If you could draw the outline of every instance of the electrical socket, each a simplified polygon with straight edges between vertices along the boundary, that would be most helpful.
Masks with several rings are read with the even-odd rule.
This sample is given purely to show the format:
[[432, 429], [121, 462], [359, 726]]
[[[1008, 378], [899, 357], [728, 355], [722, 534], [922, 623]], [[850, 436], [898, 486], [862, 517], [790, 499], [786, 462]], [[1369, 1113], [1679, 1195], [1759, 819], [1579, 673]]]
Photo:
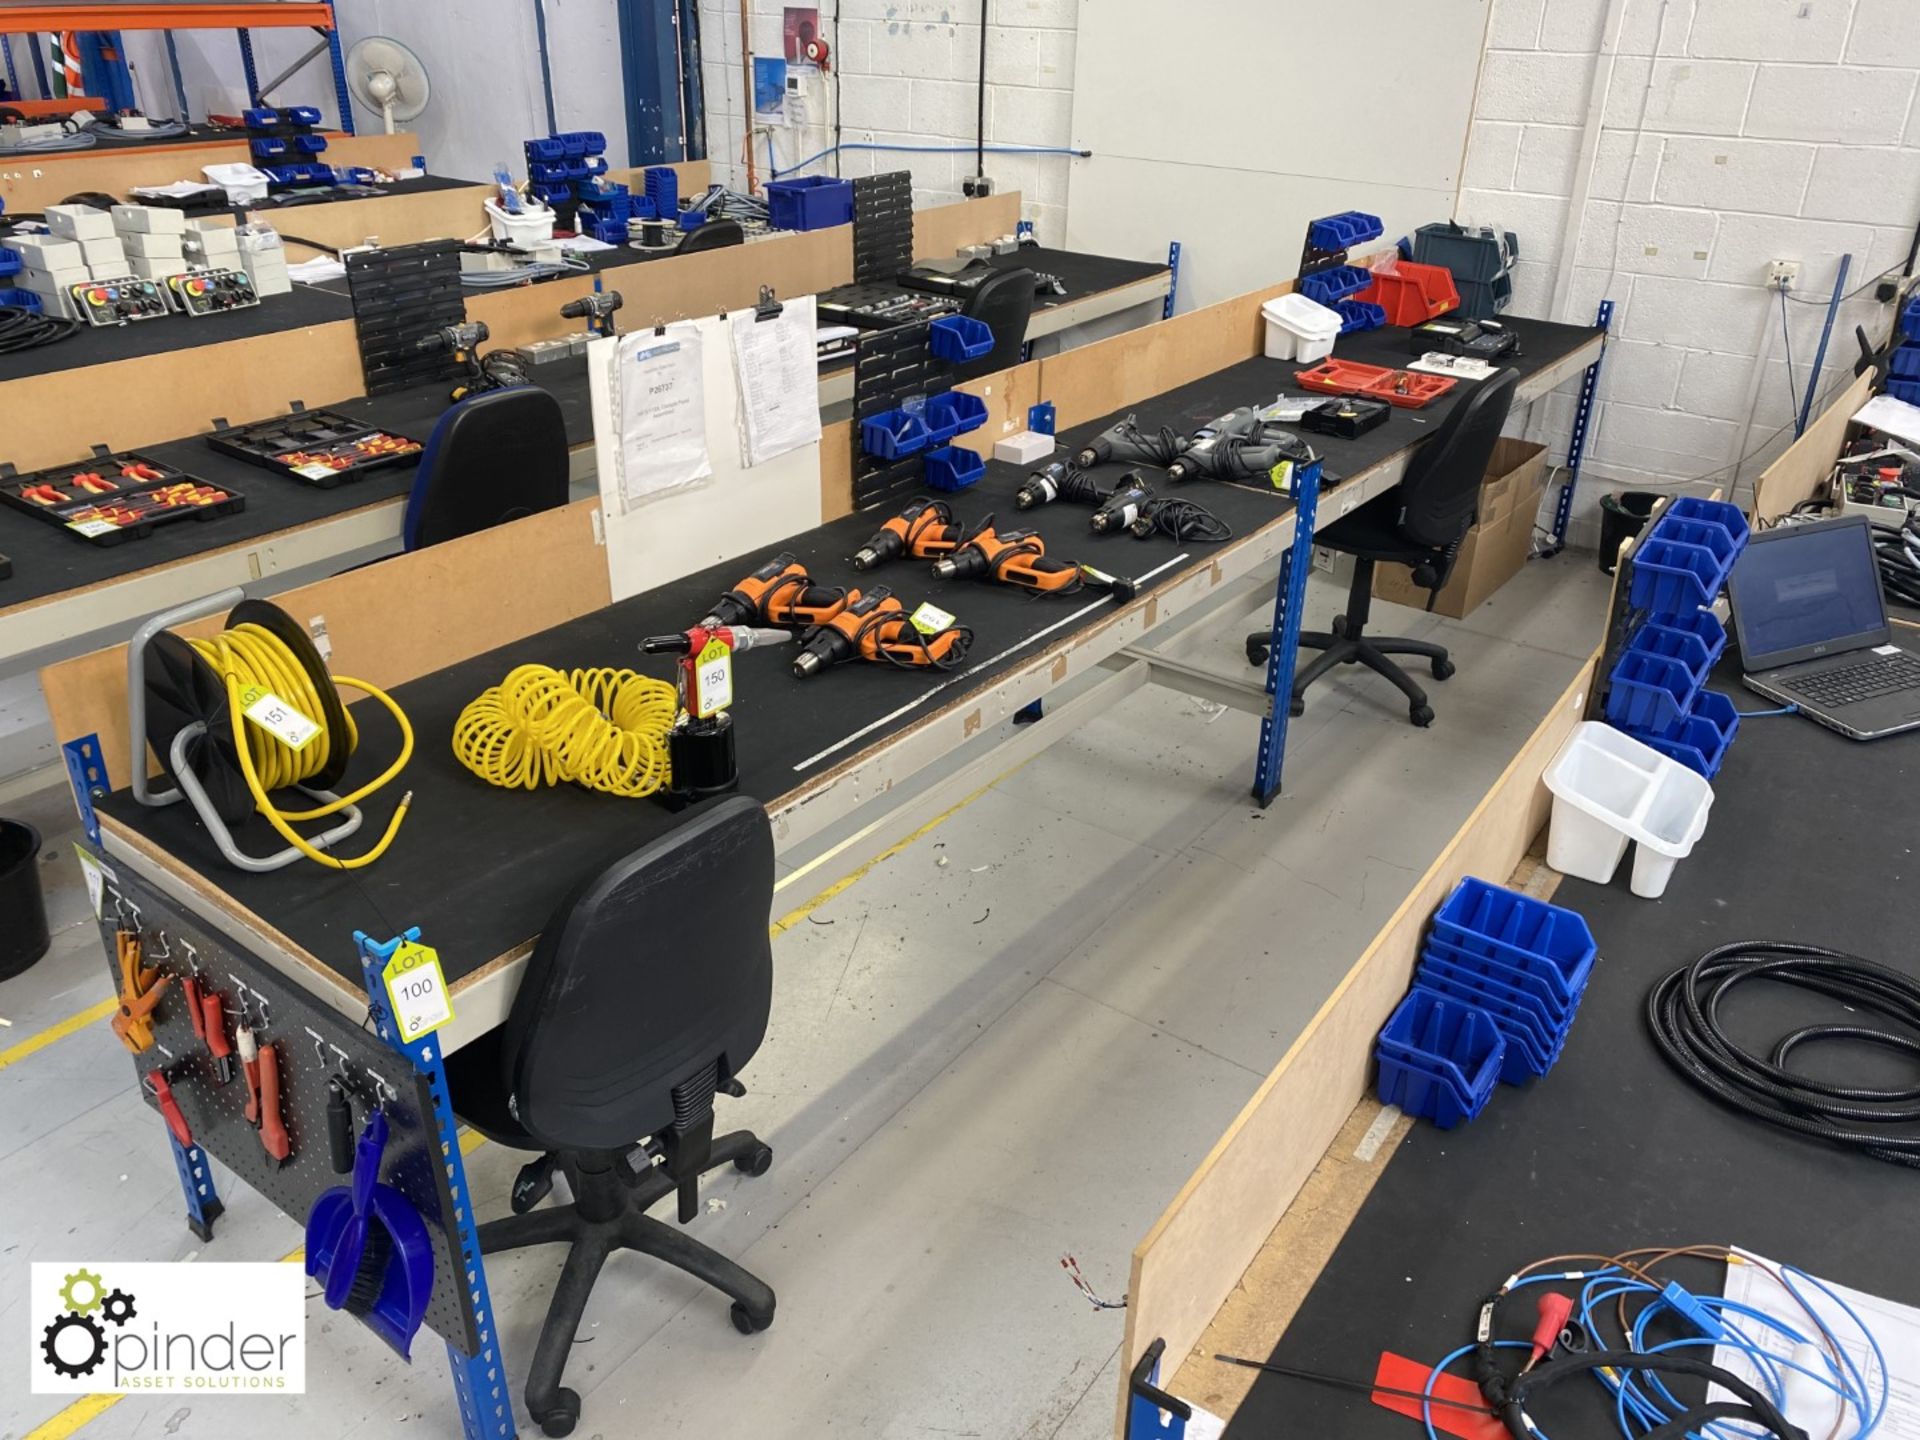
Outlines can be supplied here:
[[1769, 262], [1767, 270], [1767, 283], [1771, 288], [1790, 289], [1796, 287], [1802, 265], [1798, 260], [1774, 259]]
[[993, 180], [982, 173], [962, 180], [962, 193], [968, 198], [986, 198], [993, 194]]

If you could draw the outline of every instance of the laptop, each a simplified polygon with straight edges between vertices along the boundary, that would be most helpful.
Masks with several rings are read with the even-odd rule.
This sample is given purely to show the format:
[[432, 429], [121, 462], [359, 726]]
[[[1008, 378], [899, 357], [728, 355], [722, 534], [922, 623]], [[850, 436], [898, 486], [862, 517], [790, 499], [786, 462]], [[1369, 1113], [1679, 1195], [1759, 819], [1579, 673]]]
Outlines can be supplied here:
[[1729, 593], [1747, 686], [1854, 740], [1868, 740], [1920, 727], [1920, 660], [1894, 644], [1867, 517], [1852, 516], [1823, 522], [1783, 526], [1754, 533], [1730, 575]]

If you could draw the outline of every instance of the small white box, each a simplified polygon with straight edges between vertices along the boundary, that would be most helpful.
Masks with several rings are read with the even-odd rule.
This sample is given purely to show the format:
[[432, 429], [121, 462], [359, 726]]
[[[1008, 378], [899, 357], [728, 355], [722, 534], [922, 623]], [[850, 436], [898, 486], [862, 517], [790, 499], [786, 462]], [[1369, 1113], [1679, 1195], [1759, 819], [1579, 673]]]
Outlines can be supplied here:
[[133, 256], [128, 261], [131, 273], [140, 278], [157, 281], [163, 280], [169, 276], [187, 273], [188, 267], [180, 257], [155, 257]]
[[993, 458], [1000, 461], [1027, 466], [1032, 466], [1050, 457], [1056, 449], [1055, 437], [1032, 431], [1023, 431], [996, 441], [993, 450]]
[[29, 265], [21, 270], [15, 282], [19, 286], [43, 295], [64, 293], [67, 287], [73, 284], [86, 282], [91, 277], [84, 266], [65, 267], [54, 270], [48, 270]]
[[131, 232], [122, 236], [123, 249], [128, 256], [137, 256], [152, 259], [180, 259], [183, 253], [183, 237], [177, 234]]
[[85, 268], [85, 259], [78, 242], [62, 238], [15, 234], [5, 242], [7, 247], [19, 253], [25, 265], [47, 271]]
[[55, 234], [77, 241], [111, 239], [116, 234], [112, 218], [107, 211], [84, 205], [59, 204], [44, 207], [44, 218], [50, 230]]
[[180, 236], [186, 229], [186, 217], [183, 211], [170, 208], [133, 205], [117, 205], [111, 208], [110, 214], [116, 229], [125, 234], [142, 233]]
[[240, 247], [237, 231], [233, 226], [206, 224], [191, 228], [186, 233], [187, 242], [196, 245], [210, 253], [237, 253]]
[[97, 274], [115, 274], [124, 273], [124, 269], [116, 268], [124, 265], [126, 251], [119, 238], [115, 236], [104, 239], [91, 239], [78, 242], [85, 262], [90, 270]]

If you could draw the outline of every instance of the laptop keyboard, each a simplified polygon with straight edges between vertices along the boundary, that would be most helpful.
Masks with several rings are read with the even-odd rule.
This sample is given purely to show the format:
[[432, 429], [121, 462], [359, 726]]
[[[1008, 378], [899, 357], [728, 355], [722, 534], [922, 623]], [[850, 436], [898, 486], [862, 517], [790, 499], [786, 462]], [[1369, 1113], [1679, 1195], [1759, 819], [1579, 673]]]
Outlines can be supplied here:
[[1896, 656], [1877, 656], [1864, 662], [1795, 679], [1783, 687], [1820, 704], [1834, 706], [1857, 703], [1907, 689], [1920, 689], [1920, 660], [1903, 653]]

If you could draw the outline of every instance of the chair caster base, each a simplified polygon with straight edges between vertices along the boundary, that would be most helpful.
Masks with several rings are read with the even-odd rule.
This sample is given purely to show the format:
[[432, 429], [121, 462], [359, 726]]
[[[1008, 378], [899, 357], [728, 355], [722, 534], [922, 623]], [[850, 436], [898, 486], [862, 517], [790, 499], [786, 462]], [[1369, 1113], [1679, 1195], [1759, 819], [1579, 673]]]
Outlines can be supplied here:
[[773, 1153], [770, 1147], [763, 1144], [755, 1149], [736, 1158], [733, 1162], [735, 1169], [751, 1177], [761, 1177], [767, 1173], [772, 1163]]
[[1409, 717], [1412, 724], [1420, 728], [1426, 728], [1431, 726], [1435, 718], [1435, 712], [1431, 707], [1423, 705], [1410, 708]]
[[745, 1336], [764, 1331], [770, 1327], [774, 1318], [771, 1310], [763, 1316], [755, 1316], [743, 1303], [734, 1302], [731, 1307], [731, 1319], [735, 1329]]
[[531, 1210], [551, 1193], [556, 1159], [553, 1154], [546, 1154], [523, 1166], [517, 1174], [510, 1194], [510, 1208], [513, 1214], [524, 1214]]
[[1437, 658], [1432, 661], [1430, 666], [1432, 677], [1437, 681], [1444, 681], [1452, 677], [1456, 671], [1456, 666], [1447, 658]]
[[1296, 697], [1289, 702], [1289, 717], [1297, 718], [1303, 716], [1306, 708], [1304, 699]]
[[558, 1438], [569, 1435], [575, 1428], [581, 1409], [580, 1395], [568, 1388], [562, 1387], [555, 1391], [552, 1404], [537, 1408], [529, 1401], [529, 1414], [540, 1426], [545, 1435]]

